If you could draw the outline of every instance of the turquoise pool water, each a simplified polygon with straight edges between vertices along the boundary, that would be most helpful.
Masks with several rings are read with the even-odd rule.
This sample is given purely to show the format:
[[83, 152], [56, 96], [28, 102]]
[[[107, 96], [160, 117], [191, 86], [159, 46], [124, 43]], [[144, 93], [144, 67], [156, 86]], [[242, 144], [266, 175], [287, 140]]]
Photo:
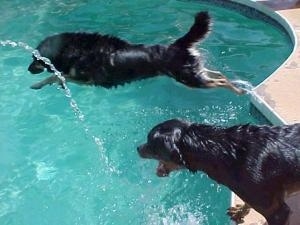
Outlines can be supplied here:
[[[74, 113], [68, 97], [55, 86], [48, 86], [38, 91], [32, 90], [28, 87], [33, 83], [44, 78], [47, 74], [32, 76], [27, 71], [27, 67], [31, 60], [31, 54], [20, 47], [0, 47], [0, 181], [0, 225], [47, 225], [58, 224], [62, 225], [129, 224], [152, 224], [176, 225], [187, 224], [219, 225], [230, 224], [225, 212], [230, 202], [230, 193], [228, 189], [218, 185], [202, 173], [192, 174], [186, 171], [175, 173], [167, 178], [158, 178], [155, 174], [156, 162], [139, 158], [136, 152], [136, 146], [144, 142], [148, 131], [156, 124], [164, 120], [177, 117], [199, 122], [223, 125], [230, 125], [242, 123], [262, 123], [263, 121], [251, 114], [248, 96], [238, 96], [226, 90], [221, 89], [209, 90], [197, 90], [189, 89], [168, 78], [160, 77], [137, 82], [110, 90], [101, 88], [68, 84], [74, 99], [86, 118], [82, 123]], [[276, 69], [280, 63], [284, 61], [291, 51], [292, 47], [287, 36], [276, 28], [262, 21], [245, 16], [236, 11], [194, 1], [157, 0], [153, 1], [99, 1], [95, 0], [43, 1], [20, 1], [2, 1], [2, 15], [0, 23], [0, 40], [22, 41], [34, 47], [46, 36], [65, 31], [96, 31], [113, 34], [133, 42], [152, 44], [156, 43], [167, 44], [186, 32], [193, 20], [193, 15], [199, 10], [209, 10], [214, 20], [213, 32], [200, 47], [207, 59], [207, 68], [220, 70], [233, 79], [241, 79], [256, 84]]]

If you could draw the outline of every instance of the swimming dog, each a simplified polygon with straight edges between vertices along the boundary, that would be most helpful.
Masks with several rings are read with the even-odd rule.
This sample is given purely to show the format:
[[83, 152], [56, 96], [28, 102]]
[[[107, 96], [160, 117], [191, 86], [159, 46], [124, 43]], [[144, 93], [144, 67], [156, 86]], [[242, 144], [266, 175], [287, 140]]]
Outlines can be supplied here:
[[[189, 87], [196, 88], [202, 88], [225, 87], [239, 94], [244, 93], [244, 91], [234, 85], [223, 75], [219, 72], [206, 69], [203, 65], [203, 61], [199, 52], [196, 48], [196, 44], [207, 36], [210, 30], [211, 19], [207, 12], [198, 12], [195, 17], [194, 23], [186, 34], [168, 46], [160, 45], [147, 46], [142, 44], [132, 44], [117, 37], [95, 33], [63, 33], [48, 37], [36, 47], [42, 57], [48, 58], [58, 71], [60, 71], [67, 81], [83, 84], [100, 86], [109, 88], [131, 82], [137, 80], [144, 79], [160, 75], [166, 75]], [[27, 69], [33, 74], [37, 74], [43, 72], [46, 68], [48, 72], [54, 72], [49, 65], [42, 60], [33, 55], [33, 61]], [[44, 80], [32, 85], [31, 88], [35, 89], [39, 89], [46, 85], [61, 82], [56, 75], [52, 75]]]

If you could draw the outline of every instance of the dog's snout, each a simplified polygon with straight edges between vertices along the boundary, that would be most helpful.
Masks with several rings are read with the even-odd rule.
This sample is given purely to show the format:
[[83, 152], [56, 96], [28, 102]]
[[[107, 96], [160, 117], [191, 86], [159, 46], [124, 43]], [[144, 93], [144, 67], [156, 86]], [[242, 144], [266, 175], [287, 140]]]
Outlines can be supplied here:
[[139, 156], [143, 158], [152, 158], [152, 154], [151, 154], [147, 144], [143, 144], [139, 146], [138, 145], [137, 149]]
[[137, 150], [139, 154], [141, 150], [141, 146], [138, 146], [137, 149]]
[[137, 150], [138, 152], [141, 157], [142, 157], [143, 153], [143, 150], [146, 144], [143, 144], [139, 146], [138, 145]]

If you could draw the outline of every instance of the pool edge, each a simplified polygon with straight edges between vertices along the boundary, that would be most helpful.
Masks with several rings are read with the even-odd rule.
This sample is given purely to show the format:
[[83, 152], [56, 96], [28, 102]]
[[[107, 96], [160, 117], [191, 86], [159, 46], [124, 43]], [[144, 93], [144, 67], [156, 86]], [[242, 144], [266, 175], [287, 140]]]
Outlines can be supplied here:
[[[300, 8], [296, 9], [282, 10], [276, 12], [288, 21], [293, 31], [294, 45], [293, 51], [286, 61], [265, 80], [256, 87], [254, 89], [250, 99], [252, 104], [274, 124], [288, 124], [300, 122], [300, 116], [297, 115], [300, 109], [295, 103], [300, 101], [295, 90], [299, 89], [294, 84], [300, 81], [300, 77], [297, 77], [297, 74], [300, 74], [300, 49], [299, 45], [300, 35]], [[294, 22], [290, 22], [293, 18]]]
[[[273, 73], [257, 86], [254, 89], [250, 97], [251, 102], [273, 125], [289, 124], [291, 123], [300, 122], [300, 117], [294, 114], [292, 118], [287, 116], [286, 116], [295, 103], [296, 102], [300, 102], [293, 99], [289, 99], [291, 103], [289, 108], [285, 108], [281, 107], [279, 111], [276, 109], [277, 103], [273, 96], [275, 87], [278, 92], [290, 92], [298, 89], [291, 90], [289, 85], [285, 89], [285, 85], [279, 86], [280, 80], [277, 80], [278, 73], [287, 80], [287, 72], [290, 74], [294, 74], [291, 82], [297, 79], [300, 83], [300, 51], [299, 46], [300, 36], [300, 8], [288, 9], [273, 11], [265, 6], [256, 2], [248, 2], [237, 0], [236, 1], [261, 11], [279, 22], [288, 33], [294, 45], [292, 52], [289, 56]], [[266, 225], [265, 219], [259, 214], [255, 210], [251, 210], [250, 214], [246, 217], [244, 225]], [[300, 198], [300, 194], [288, 200], [289, 204], [293, 206], [293, 208], [300, 208], [299, 200]], [[244, 203], [241, 199], [232, 192], [231, 197], [231, 206]], [[298, 11], [291, 16], [297, 15], [299, 18], [297, 18], [298, 23], [295, 24], [295, 21], [291, 21], [289, 10]], [[299, 214], [293, 214], [293, 218], [291, 218], [290, 225], [296, 224], [296, 221], [299, 221]], [[267, 87], [275, 83], [277, 85], [268, 92]], [[283, 96], [278, 100], [284, 101], [285, 99], [284, 93]], [[284, 109], [287, 113], [287, 114], [280, 113]], [[236, 224], [232, 221], [230, 221], [232, 225]], [[299, 78], [295, 77], [298, 73]], [[294, 68], [290, 65], [294, 64]], [[298, 28], [298, 34], [296, 31]]]
[[[250, 100], [253, 105], [273, 124], [276, 125], [288, 124], [289, 122], [277, 112], [271, 104], [269, 104], [268, 100], [266, 100], [264, 95], [260, 93], [263, 88], [263, 86], [267, 84], [270, 80], [274, 79], [274, 76], [281, 72], [285, 65], [288, 64], [291, 59], [293, 59], [299, 48], [298, 44], [298, 40], [296, 32], [292, 24], [289, 20], [289, 19], [280, 13], [280, 11], [275, 11], [274, 13], [279, 20], [278, 20], [287, 31], [294, 45], [292, 52], [286, 60], [269, 76], [262, 82], [254, 88], [253, 92], [251, 93]], [[299, 120], [297, 121], [300, 121], [300, 117]]]

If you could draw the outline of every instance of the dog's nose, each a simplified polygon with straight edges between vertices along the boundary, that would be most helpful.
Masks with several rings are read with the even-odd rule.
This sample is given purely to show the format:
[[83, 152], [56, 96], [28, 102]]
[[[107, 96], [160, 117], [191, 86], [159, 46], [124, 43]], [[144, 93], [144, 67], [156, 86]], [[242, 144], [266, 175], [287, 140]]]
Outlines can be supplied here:
[[147, 144], [143, 144], [137, 147], [138, 154], [142, 157], [144, 156], [144, 151], [143, 151], [146, 145]]
[[137, 150], [140, 155], [141, 151], [143, 145], [141, 145], [137, 147]]

